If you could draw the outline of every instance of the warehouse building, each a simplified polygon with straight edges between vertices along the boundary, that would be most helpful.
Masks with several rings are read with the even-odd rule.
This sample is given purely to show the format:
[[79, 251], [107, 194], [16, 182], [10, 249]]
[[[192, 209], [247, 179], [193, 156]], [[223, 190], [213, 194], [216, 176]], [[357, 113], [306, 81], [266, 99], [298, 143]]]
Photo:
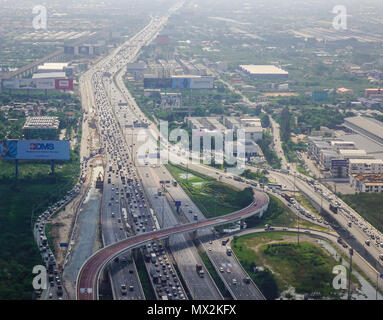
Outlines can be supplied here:
[[40, 73], [61, 72], [65, 72], [67, 68], [68, 70], [69, 64], [70, 63], [59, 63], [55, 62], [57, 63], [45, 63], [37, 67], [37, 72]]
[[356, 132], [367, 136], [371, 139], [379, 143], [383, 143], [383, 123], [379, 121], [372, 118], [362, 117], [361, 115], [356, 117], [345, 118], [345, 126], [351, 129]]
[[284, 70], [273, 65], [239, 65], [239, 70], [246, 75], [254, 79], [288, 79], [288, 72]]
[[66, 79], [66, 73], [64, 72], [45, 72], [43, 73], [37, 73], [33, 74], [32, 79]]

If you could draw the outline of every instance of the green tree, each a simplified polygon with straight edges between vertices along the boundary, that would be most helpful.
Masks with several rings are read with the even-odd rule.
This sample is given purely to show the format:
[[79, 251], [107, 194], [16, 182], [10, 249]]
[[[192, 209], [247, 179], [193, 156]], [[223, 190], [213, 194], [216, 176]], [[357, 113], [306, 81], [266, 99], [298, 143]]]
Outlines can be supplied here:
[[288, 107], [285, 107], [281, 113], [280, 120], [280, 125], [281, 137], [283, 141], [283, 142], [287, 143], [290, 139], [291, 130], [290, 123], [291, 119], [291, 115]]

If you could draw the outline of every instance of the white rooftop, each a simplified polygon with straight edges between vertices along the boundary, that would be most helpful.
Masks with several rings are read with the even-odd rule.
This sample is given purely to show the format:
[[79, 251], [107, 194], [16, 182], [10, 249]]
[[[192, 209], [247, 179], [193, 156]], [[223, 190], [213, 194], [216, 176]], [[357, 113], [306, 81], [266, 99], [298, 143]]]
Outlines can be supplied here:
[[365, 150], [359, 150], [361, 149], [355, 150], [351, 150], [345, 149], [347, 150], [342, 149], [340, 151], [339, 149], [339, 154], [344, 155], [355, 155], [366, 156], [367, 154]]
[[37, 73], [33, 74], [32, 78], [35, 79], [50, 79], [54, 78], [57, 79], [62, 78], [66, 78], [66, 73], [64, 72], [49, 72], [45, 73], [46, 72], [42, 73]]
[[240, 65], [240, 68], [251, 74], [261, 74], [259, 75], [266, 74], [279, 74], [288, 75], [288, 72], [284, 70], [273, 65]]
[[38, 66], [38, 70], [63, 70], [63, 69], [68, 67], [69, 65], [69, 63], [45, 63], [42, 65]]
[[382, 139], [383, 139], [383, 123], [374, 119], [360, 116], [355, 117], [345, 118], [345, 122], [348, 122], [354, 125], [359, 127], [364, 130]]
[[358, 163], [367, 164], [383, 164], [383, 160], [381, 159], [350, 159], [349, 162], [351, 164], [360, 164]]

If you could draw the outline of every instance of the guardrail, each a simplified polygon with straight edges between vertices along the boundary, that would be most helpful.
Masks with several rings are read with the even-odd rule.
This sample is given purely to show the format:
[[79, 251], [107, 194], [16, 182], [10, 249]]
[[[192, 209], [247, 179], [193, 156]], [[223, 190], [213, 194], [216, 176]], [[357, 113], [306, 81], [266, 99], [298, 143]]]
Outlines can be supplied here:
[[[80, 293], [85, 294], [79, 290], [81, 289], [89, 289], [93, 290], [88, 294], [93, 296], [89, 297], [94, 299], [94, 289], [98, 292], [98, 281], [99, 275], [103, 270], [107, 264], [117, 256], [126, 251], [143, 245], [155, 239], [156, 240], [167, 238], [169, 235], [193, 231], [199, 229], [228, 223], [229, 222], [240, 220], [266, 210], [269, 202], [266, 194], [261, 194], [266, 197], [265, 202], [261, 207], [257, 207], [252, 210], [252, 207], [257, 206], [254, 202], [246, 208], [222, 217], [208, 219], [201, 222], [179, 225], [171, 228], [163, 229], [129, 238], [125, 240], [106, 247], [96, 252], [84, 262], [78, 275], [76, 283], [77, 287], [76, 293], [77, 299], [83, 298]], [[84, 281], [92, 282], [92, 288], [81, 288], [79, 287], [84, 269], [92, 260], [97, 258], [103, 260], [100, 265], [96, 265], [95, 275], [91, 275], [91, 279], [85, 279]], [[105, 259], [101, 258], [101, 254], [111, 249], [113, 250], [115, 246], [115, 252], [112, 252], [105, 257]]]

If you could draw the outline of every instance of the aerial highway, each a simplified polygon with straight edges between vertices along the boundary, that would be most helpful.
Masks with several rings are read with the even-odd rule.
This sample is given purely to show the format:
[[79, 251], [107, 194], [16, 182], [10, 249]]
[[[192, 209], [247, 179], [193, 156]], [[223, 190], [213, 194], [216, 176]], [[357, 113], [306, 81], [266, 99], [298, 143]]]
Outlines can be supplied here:
[[[137, 186], [145, 189], [146, 199], [150, 193], [145, 182], [146, 175], [153, 177], [155, 182], [160, 180], [161, 173], [164, 169], [163, 165], [147, 170], [144, 164], [138, 165], [135, 161], [137, 150], [140, 145], [137, 141], [137, 128], [126, 129], [128, 123], [123, 120], [123, 112], [119, 113], [118, 103], [127, 103], [128, 117], [131, 125], [133, 121], [148, 125], [154, 134], [150, 137], [155, 141], [160, 134], [155, 124], [149, 122], [136, 104], [134, 99], [124, 85], [122, 78], [123, 70], [126, 63], [134, 61], [139, 54], [141, 46], [151, 41], [166, 22], [166, 18], [156, 18], [146, 27], [134, 37], [127, 44], [122, 46], [100, 64], [91, 77], [96, 97], [96, 106], [99, 113], [99, 120], [98, 124], [101, 130], [106, 132], [101, 142], [105, 150], [114, 155], [108, 161], [116, 166], [118, 160], [122, 165], [121, 171], [125, 174], [130, 164], [125, 157], [129, 154], [136, 169], [134, 178], [141, 181], [137, 181]], [[91, 272], [96, 272], [95, 278], [99, 278], [99, 272], [110, 259], [127, 250], [137, 247], [153, 239], [160, 239], [185, 232], [205, 227], [204, 223], [211, 222], [209, 226], [228, 222], [227, 217], [206, 220], [196, 223], [187, 224], [180, 226], [180, 221], [170, 218], [173, 214], [167, 205], [166, 222], [161, 222], [165, 229], [149, 232], [134, 227], [136, 236], [125, 239], [125, 233], [110, 215], [114, 209], [121, 218], [121, 208], [125, 207], [129, 209], [127, 205], [118, 198], [109, 210], [106, 206], [103, 210], [110, 216], [103, 220], [104, 236], [113, 238], [106, 242], [106, 253], [95, 254], [94, 260], [99, 264], [98, 268], [92, 269], [92, 263], [84, 265], [81, 271], [81, 275], [78, 280], [87, 279], [88, 267]], [[88, 283], [84, 280], [83, 285], [78, 283], [77, 298], [95, 298], [94, 294], [97, 290], [97, 285]], [[289, 169], [283, 154], [279, 137], [279, 129], [272, 119], [274, 131], [275, 146], [283, 160], [283, 169]], [[310, 194], [312, 190], [302, 181], [296, 181], [297, 188], [306, 194]], [[168, 190], [170, 194], [174, 194], [178, 197], [186, 199], [183, 195]], [[194, 170], [201, 171], [203, 166], [194, 164]], [[286, 174], [287, 184], [291, 185], [291, 175]], [[341, 222], [344, 226], [350, 221], [345, 218]], [[155, 202], [153, 195], [149, 196], [151, 203]], [[359, 232], [362, 244], [365, 236]], [[120, 243], [126, 244], [126, 248], [122, 249]], [[378, 257], [379, 250], [372, 254]], [[367, 248], [366, 250], [374, 251], [375, 248]], [[230, 287], [230, 281], [224, 280]], [[235, 295], [241, 297], [241, 291]], [[113, 76], [105, 76], [106, 72]], [[107, 100], [103, 92], [109, 96]], [[117, 280], [115, 286], [122, 280]], [[190, 161], [188, 157], [183, 161]], [[98, 280], [92, 279], [96, 284]], [[188, 217], [189, 222], [193, 219]], [[317, 197], [314, 190], [314, 197]], [[122, 187], [119, 182], [118, 187]], [[148, 199], [141, 203], [146, 203]], [[325, 199], [324, 204], [328, 204]], [[184, 212], [189, 213], [189, 209]], [[180, 235], [176, 237], [184, 237]]]
[[[133, 185], [129, 182], [124, 187], [119, 180], [120, 175], [135, 181], [134, 186], [139, 186], [140, 194], [138, 199], [132, 191], [133, 197], [128, 201], [133, 201], [140, 205], [138, 217], [149, 217], [138, 226], [129, 221], [131, 231], [135, 234], [157, 229], [151, 224], [153, 219], [147, 214], [148, 206], [142, 193], [140, 179], [133, 165], [134, 161], [133, 150], [129, 150], [128, 145], [133, 143], [133, 139], [126, 145], [127, 141], [126, 136], [120, 134], [121, 124], [117, 125], [114, 119], [120, 120], [117, 114], [119, 110], [118, 105], [126, 100], [120, 96], [116, 86], [114, 75], [122, 71], [126, 63], [135, 59], [140, 47], [153, 39], [166, 19], [158, 19], [153, 21], [136, 36], [101, 62], [89, 77], [86, 83], [91, 82], [91, 86], [84, 84], [86, 90], [92, 89], [95, 95], [94, 104], [98, 128], [101, 133], [100, 146], [109, 154], [106, 158], [107, 166], [113, 168], [113, 177], [109, 171], [105, 179], [110, 181], [104, 183], [104, 198], [101, 219], [103, 242], [107, 245], [125, 238], [126, 225], [128, 223], [121, 213], [122, 209], [128, 210], [130, 219], [133, 214], [132, 206], [133, 202], [129, 203], [118, 191], [114, 196], [114, 190], [128, 191]], [[132, 283], [130, 269], [124, 272], [124, 266], [113, 263], [110, 267], [113, 293], [114, 297], [118, 299], [122, 298], [120, 294], [119, 284], [127, 282]], [[199, 297], [206, 299], [212, 298], [221, 299], [220, 293], [216, 287], [211, 293], [205, 288], [214, 288], [213, 280], [208, 276], [203, 279], [197, 278], [195, 272], [186, 278], [194, 278], [193, 284], [201, 282]], [[183, 258], [179, 262], [179, 266], [191, 264], [190, 261], [195, 261], [200, 259], [196, 252], [191, 253], [191, 246], [181, 251], [177, 250], [176, 255], [183, 254]], [[133, 113], [129, 113], [129, 121], [142, 120]], [[177, 220], [173, 219], [170, 226], [179, 224]], [[167, 214], [168, 219], [174, 214]], [[93, 92], [89, 93], [85, 97], [91, 96]], [[137, 282], [136, 283], [132, 287], [138, 287]], [[125, 274], [122, 278], [119, 273]], [[141, 227], [144, 222], [146, 227]], [[127, 159], [133, 159], [133, 163]], [[131, 293], [129, 291], [125, 298]], [[176, 237], [183, 237], [182, 234]]]
[[[371, 241], [371, 245], [366, 245], [366, 241], [371, 239], [367, 230], [369, 228], [361, 227], [366, 225], [365, 221], [355, 212], [353, 212], [345, 207], [341, 206], [342, 209], [338, 210], [338, 214], [332, 214], [331, 217], [337, 221], [339, 225], [350, 233], [353, 237], [356, 240], [360, 243], [361, 247], [355, 249], [360, 251], [368, 252], [376, 261], [379, 261], [379, 256], [383, 251], [381, 245]], [[319, 190], [315, 190], [312, 185], [301, 179], [295, 179], [295, 184], [296, 188], [308, 197], [319, 206], [328, 211], [329, 205], [334, 203], [334, 199], [329, 197], [325, 198]], [[294, 185], [293, 179], [290, 175], [278, 172], [272, 172], [272, 175], [276, 177], [281, 181]], [[379, 263], [375, 264], [379, 268], [383, 268]], [[381, 233], [374, 232], [375, 235]], [[381, 234], [378, 238], [382, 239]], [[363, 252], [359, 253], [363, 255]]]
[[98, 251], [94, 254], [85, 262], [80, 271], [76, 282], [77, 286], [77, 299], [82, 300], [90, 300], [98, 298], [98, 280], [100, 273], [108, 263], [121, 253], [140, 246], [155, 239], [163, 239], [171, 235], [197, 230], [202, 228], [206, 228], [231, 222], [243, 219], [252, 215], [265, 211], [268, 205], [268, 196], [264, 193], [256, 191], [254, 195], [256, 200], [252, 204], [245, 208], [236, 212], [221, 217], [209, 219], [200, 222], [196, 222], [177, 226], [171, 228], [163, 229], [152, 232], [141, 234], [113, 244]]

